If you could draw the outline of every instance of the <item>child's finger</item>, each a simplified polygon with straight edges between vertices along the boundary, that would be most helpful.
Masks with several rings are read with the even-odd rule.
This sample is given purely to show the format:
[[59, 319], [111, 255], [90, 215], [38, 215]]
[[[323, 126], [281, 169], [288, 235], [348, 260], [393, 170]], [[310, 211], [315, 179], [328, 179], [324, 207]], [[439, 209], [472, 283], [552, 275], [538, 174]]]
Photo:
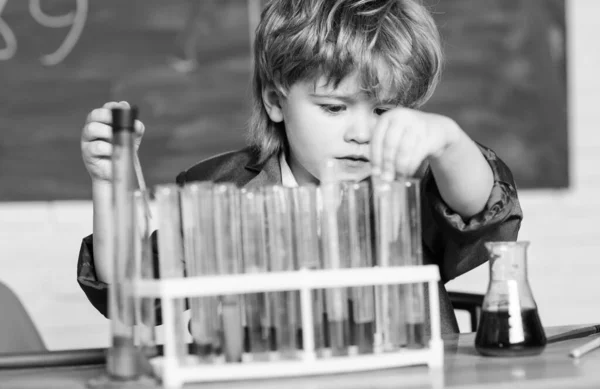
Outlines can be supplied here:
[[383, 142], [382, 159], [381, 172], [382, 170], [382, 178], [386, 180], [393, 180], [396, 172], [396, 162], [399, 154], [403, 149], [405, 134], [411, 130], [405, 126], [391, 123], [386, 133], [386, 136]]
[[113, 108], [118, 108], [122, 105], [121, 104], [120, 102], [112, 101], [110, 102], [108, 102], [103, 105], [103, 108], [109, 109], [109, 110]]
[[134, 129], [136, 136], [137, 137], [141, 137], [144, 135], [145, 131], [145, 127], [143, 123], [139, 120], [135, 120], [134, 125]]
[[122, 101], [116, 102], [117, 101], [112, 101], [104, 104], [103, 108], [111, 109], [114, 108], [130, 108], [130, 104], [126, 101]]
[[405, 176], [409, 176], [413, 173], [411, 170], [418, 152], [421, 147], [419, 142], [420, 138], [417, 132], [412, 128], [406, 128], [400, 141], [397, 145], [395, 159], [393, 165], [393, 172]]
[[382, 158], [383, 143], [388, 127], [388, 118], [385, 116], [381, 116], [378, 120], [373, 131], [370, 143], [370, 161], [372, 165], [373, 174], [377, 175], [381, 174]]
[[112, 144], [108, 142], [101, 140], [95, 140], [97, 141], [90, 142], [85, 146], [83, 146], [87, 148], [88, 153], [91, 157], [98, 158], [104, 158], [112, 156], [113, 148]]
[[93, 110], [89, 113], [85, 123], [98, 122], [108, 124], [112, 124], [112, 114], [109, 108], [104, 107], [102, 108], [97, 108]]
[[85, 141], [101, 140], [110, 141], [112, 140], [112, 126], [99, 122], [95, 121], [85, 125], [82, 134], [82, 140]]

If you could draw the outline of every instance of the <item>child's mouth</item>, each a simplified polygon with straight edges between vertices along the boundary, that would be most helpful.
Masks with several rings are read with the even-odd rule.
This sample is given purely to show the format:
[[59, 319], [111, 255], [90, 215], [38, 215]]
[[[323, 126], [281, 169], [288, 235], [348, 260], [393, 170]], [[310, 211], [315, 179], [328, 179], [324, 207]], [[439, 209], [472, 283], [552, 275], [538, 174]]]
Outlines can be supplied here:
[[364, 156], [358, 155], [351, 155], [337, 158], [341, 163], [345, 167], [351, 169], [364, 169], [370, 165], [369, 159]]

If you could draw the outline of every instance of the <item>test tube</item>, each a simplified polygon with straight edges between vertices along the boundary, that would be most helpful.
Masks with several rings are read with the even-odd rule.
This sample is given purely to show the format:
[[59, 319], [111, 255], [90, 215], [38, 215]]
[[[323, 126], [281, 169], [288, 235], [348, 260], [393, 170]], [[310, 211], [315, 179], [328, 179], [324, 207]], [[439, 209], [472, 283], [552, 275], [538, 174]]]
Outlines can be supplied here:
[[[315, 185], [311, 184], [306, 184], [291, 189], [293, 235], [294, 249], [294, 261], [296, 269], [305, 269], [318, 270], [322, 268], [322, 264], [319, 247], [318, 229], [317, 196], [317, 189]], [[323, 302], [324, 296], [322, 289], [314, 289], [312, 293], [313, 325], [314, 338], [315, 342], [314, 347], [317, 352], [325, 348], [325, 342], [323, 324], [324, 306]], [[299, 331], [298, 342], [299, 349], [302, 344], [301, 331]], [[301, 324], [300, 318], [302, 314], [298, 309], [298, 323]]]
[[[374, 185], [377, 238], [376, 244], [377, 256], [377, 265], [383, 267], [402, 265], [408, 256], [407, 249], [406, 230], [403, 225], [403, 221], [406, 217], [405, 209], [406, 199], [403, 183], [396, 181], [390, 182], [374, 179]], [[376, 295], [377, 313], [375, 346], [377, 351], [388, 351], [399, 347], [406, 346], [407, 342], [405, 305], [406, 285], [385, 285], [376, 288]]]
[[[421, 211], [420, 188], [420, 181], [417, 179], [405, 179], [405, 185], [406, 189], [407, 217], [409, 236], [409, 260], [408, 265], [415, 266], [419, 266], [423, 265], [422, 254]], [[409, 284], [406, 303], [407, 311], [407, 346], [411, 348], [420, 348], [425, 346], [425, 327], [424, 322], [425, 314], [424, 287], [423, 283]]]
[[[265, 248], [264, 196], [261, 191], [257, 189], [241, 189], [241, 229], [244, 273], [264, 273], [268, 271]], [[246, 325], [245, 350], [248, 359], [259, 359], [270, 350], [271, 339], [271, 321], [268, 310], [267, 297], [266, 293], [254, 293], [245, 295], [244, 302]]]
[[[134, 278], [139, 279], [154, 279], [155, 277], [153, 262], [151, 240], [151, 219], [148, 211], [146, 202], [147, 196], [141, 189], [134, 192], [134, 205], [135, 221], [134, 228], [135, 232], [134, 247]], [[155, 329], [156, 319], [156, 304], [154, 298], [134, 296], [136, 329], [135, 332], [135, 342], [140, 348], [144, 355], [148, 357], [153, 356], [157, 354]]]
[[[364, 268], [373, 266], [373, 245], [371, 201], [371, 190], [369, 182], [364, 181], [359, 183], [355, 182], [347, 184], [347, 202], [348, 206], [346, 214], [348, 215], [348, 234], [350, 265], [352, 267]], [[359, 354], [372, 353], [375, 316], [374, 288], [371, 286], [350, 288], [351, 302], [349, 315], [351, 326], [351, 342]]]
[[[290, 202], [290, 190], [281, 186], [275, 185], [264, 187], [266, 224], [267, 228], [267, 249], [269, 265], [269, 270], [273, 272], [283, 272], [295, 270], [294, 263]], [[297, 316], [299, 296], [297, 291], [283, 291], [269, 294], [270, 310], [275, 336], [275, 350], [279, 353], [275, 356], [295, 357], [297, 349], [297, 335], [298, 323]]]
[[[174, 184], [156, 185], [155, 194], [157, 215], [158, 233], [159, 271], [161, 278], [184, 278], [184, 262], [182, 229], [180, 203], [180, 191], [178, 186]], [[183, 317], [184, 309], [184, 299], [178, 298], [173, 299], [174, 329], [173, 339], [176, 357], [182, 361], [187, 355], [187, 346], [183, 336], [186, 330]], [[165, 334], [166, 338], [172, 334]], [[163, 317], [163, 323], [167, 318]]]
[[135, 379], [138, 375], [138, 356], [134, 341], [134, 302], [129, 286], [133, 278], [135, 233], [134, 228], [134, 209], [133, 192], [135, 188], [133, 161], [134, 157], [133, 134], [137, 112], [136, 108], [126, 109], [119, 108], [111, 110], [112, 118], [112, 143], [113, 147], [112, 164], [113, 175], [112, 182], [112, 206], [113, 258], [113, 268], [111, 284], [109, 290], [109, 316], [111, 320], [111, 346], [107, 355], [107, 371], [111, 377], [122, 380]]
[[[207, 208], [206, 202], [210, 202], [212, 198], [212, 182], [194, 182], [185, 185], [181, 191], [182, 220], [184, 241], [184, 251], [186, 274], [190, 277], [215, 274], [214, 256], [210, 256], [210, 247], [213, 243], [212, 236], [212, 208]], [[212, 317], [217, 316], [217, 309], [216, 298], [212, 296], [190, 298], [190, 331], [193, 339], [194, 353], [202, 359], [208, 359], [213, 354], [213, 346], [218, 345], [218, 330]]]
[[[233, 184], [216, 184], [213, 190], [213, 197], [215, 241], [215, 256], [220, 274], [224, 275], [239, 274], [242, 270], [242, 254], [240, 244], [241, 233], [240, 228], [240, 196], [239, 189]], [[244, 348], [243, 331], [242, 302], [239, 295], [225, 295], [220, 297], [221, 305], [221, 310], [223, 342], [225, 358], [226, 362], [241, 362]]]
[[[201, 275], [212, 276], [220, 274], [220, 270], [216, 255], [214, 201], [214, 185], [210, 188], [204, 186], [198, 191], [197, 196], [198, 217], [199, 229], [198, 228], [200, 251], [200, 261], [195, 268], [200, 269]], [[208, 296], [203, 300], [207, 305], [203, 308], [207, 313], [206, 323], [209, 333], [212, 355], [218, 359], [222, 359], [223, 353], [223, 341], [221, 328], [220, 305], [219, 296]]]
[[[337, 179], [337, 166], [334, 160], [327, 160], [321, 175], [322, 217], [323, 267], [327, 269], [339, 269], [343, 267], [345, 262], [341, 257], [338, 213], [340, 209], [341, 187]], [[325, 305], [328, 327], [329, 346], [334, 355], [346, 355], [349, 342], [348, 297], [346, 288], [327, 288], [325, 292], [326, 298]]]

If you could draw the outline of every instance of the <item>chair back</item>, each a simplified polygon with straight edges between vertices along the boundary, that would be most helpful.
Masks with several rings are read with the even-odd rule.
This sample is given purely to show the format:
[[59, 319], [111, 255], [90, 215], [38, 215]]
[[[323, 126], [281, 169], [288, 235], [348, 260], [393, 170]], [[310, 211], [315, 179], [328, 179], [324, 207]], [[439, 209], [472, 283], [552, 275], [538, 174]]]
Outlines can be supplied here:
[[13, 353], [21, 353], [46, 351], [45, 345], [35, 325], [19, 299], [13, 291], [7, 286], [0, 282], [0, 354]]

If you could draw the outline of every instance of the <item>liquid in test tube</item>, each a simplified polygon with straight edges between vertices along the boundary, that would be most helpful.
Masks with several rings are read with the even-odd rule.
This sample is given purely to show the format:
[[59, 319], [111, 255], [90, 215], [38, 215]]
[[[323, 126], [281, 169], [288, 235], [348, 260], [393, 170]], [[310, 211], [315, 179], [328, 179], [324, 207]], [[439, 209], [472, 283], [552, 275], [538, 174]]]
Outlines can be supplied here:
[[[269, 271], [274, 272], [286, 272], [295, 270], [292, 236], [291, 207], [290, 191], [282, 186], [268, 186], [264, 188], [267, 232]], [[296, 357], [298, 343], [297, 338], [298, 319], [296, 315], [298, 310], [297, 306], [299, 299], [297, 291], [270, 292], [269, 297], [275, 337], [276, 350], [281, 357]]]
[[[371, 210], [371, 190], [368, 182], [354, 183], [349, 183], [346, 191], [348, 199], [347, 204], [349, 246], [350, 266], [356, 268], [365, 268], [373, 266], [373, 242]], [[375, 310], [374, 287], [367, 286], [350, 288], [351, 302], [349, 315], [351, 322], [351, 344], [357, 348], [357, 352], [362, 354], [372, 353], [373, 349], [375, 326]]]
[[[268, 269], [265, 241], [264, 195], [259, 189], [241, 189], [241, 225], [243, 260], [244, 274], [261, 273], [266, 273]], [[254, 293], [244, 295], [244, 305], [246, 321], [245, 342], [245, 359], [266, 359], [271, 343], [271, 324], [266, 293]]]
[[[406, 257], [407, 248], [405, 237], [406, 233], [402, 226], [402, 218], [406, 216], [403, 211], [405, 203], [404, 186], [396, 182], [388, 182], [376, 179], [374, 183], [377, 241], [376, 239], [377, 265], [381, 267], [399, 266]], [[376, 351], [386, 351], [407, 345], [405, 302], [405, 285], [386, 285], [376, 287], [376, 336], [375, 341]]]
[[[212, 208], [210, 204], [212, 200], [212, 182], [195, 182], [186, 184], [181, 190], [181, 201], [186, 275], [190, 277], [212, 275], [216, 274], [214, 256], [209, 256], [213, 250], [209, 246], [213, 246], [212, 231]], [[219, 344], [218, 335], [218, 330], [212, 318], [218, 315], [216, 297], [212, 296], [205, 297], [193, 297], [189, 299], [190, 311], [190, 332], [192, 336], [194, 353], [203, 360], [207, 360], [212, 356], [214, 347]]]
[[[184, 259], [179, 187], [173, 183], [166, 185], [157, 185], [155, 192], [157, 214], [158, 228], [159, 273], [161, 278], [184, 278], [184, 270], [183, 259]], [[179, 298], [173, 299], [174, 321], [175, 328], [174, 339], [176, 357], [183, 361], [187, 355], [187, 347], [184, 337], [186, 329], [183, 317], [184, 309], [184, 299]]]
[[[407, 229], [409, 232], [409, 261], [408, 265], [415, 266], [423, 266], [422, 253], [421, 210], [420, 189], [420, 181], [417, 179], [407, 179], [405, 182], [406, 192], [407, 216]], [[409, 285], [407, 297], [407, 346], [411, 348], [420, 348], [425, 346], [425, 327], [424, 323], [425, 315], [424, 287], [423, 282]]]
[[[242, 262], [240, 220], [240, 196], [239, 189], [233, 184], [219, 184], [214, 187], [213, 193], [215, 244], [215, 254], [220, 274], [226, 275], [242, 273]], [[241, 362], [244, 346], [242, 298], [237, 295], [223, 295], [221, 299], [221, 313], [225, 360], [229, 362]]]
[[[134, 256], [135, 264], [134, 277], [139, 280], [155, 279], [152, 250], [151, 237], [151, 223], [150, 216], [146, 207], [146, 195], [140, 189], [134, 192], [135, 235], [134, 244]], [[155, 299], [150, 297], [140, 297], [134, 296], [135, 312], [135, 321], [137, 325], [135, 332], [136, 342], [145, 356], [149, 357], [157, 355], [156, 339], [155, 335], [156, 316]]]
[[[341, 199], [341, 186], [336, 177], [337, 173], [337, 166], [335, 160], [328, 160], [323, 168], [321, 176], [322, 220], [323, 267], [329, 269], [339, 269], [344, 267], [347, 259], [342, 260], [340, 246], [340, 229], [338, 217]], [[348, 302], [347, 288], [329, 288], [325, 290], [326, 300], [326, 319], [329, 332], [326, 336], [329, 340], [329, 346], [333, 355], [346, 355], [350, 344], [349, 337]]]
[[[307, 184], [291, 189], [293, 234], [294, 260], [295, 269], [306, 269], [317, 270], [322, 269], [322, 264], [319, 246], [318, 227], [317, 198], [317, 189], [315, 185], [311, 184]], [[323, 290], [319, 289], [312, 290], [313, 329], [315, 342], [314, 347], [316, 351], [324, 350], [325, 345], [323, 322], [324, 308], [323, 301], [324, 297]], [[302, 332], [298, 330], [298, 348], [302, 347]], [[297, 317], [300, 318], [302, 314], [299, 309]], [[302, 321], [298, 319], [298, 325]]]

